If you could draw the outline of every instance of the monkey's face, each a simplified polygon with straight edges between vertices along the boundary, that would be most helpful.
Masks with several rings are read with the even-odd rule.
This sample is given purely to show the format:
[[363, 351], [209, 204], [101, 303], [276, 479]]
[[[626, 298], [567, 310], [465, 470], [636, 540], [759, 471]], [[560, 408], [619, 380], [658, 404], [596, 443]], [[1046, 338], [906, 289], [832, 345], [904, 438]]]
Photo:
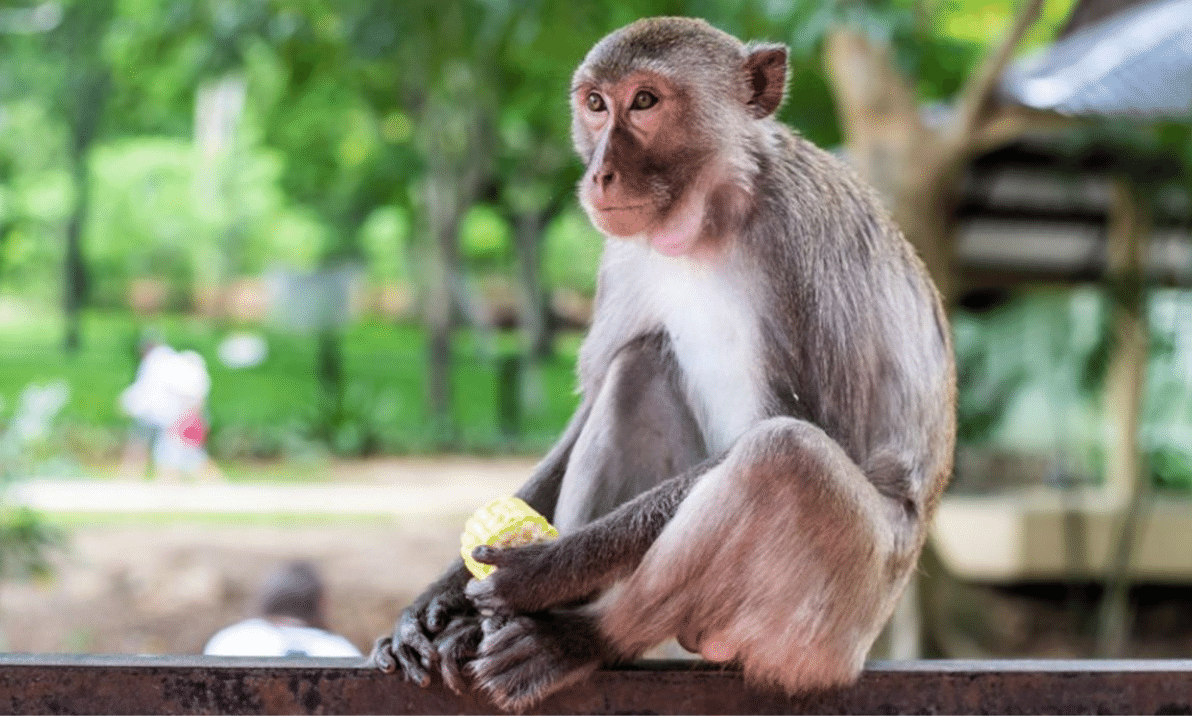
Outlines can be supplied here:
[[[681, 86], [659, 73], [638, 70], [612, 83], [587, 78], [577, 83], [572, 98], [578, 142], [588, 150], [587, 169], [579, 187], [579, 199], [595, 225], [609, 236], [628, 237], [651, 233], [665, 223], [711, 153], [691, 130], [691, 99]], [[686, 241], [656, 241], [650, 236], [656, 248], [668, 254], [684, 254], [692, 247]]]
[[779, 46], [746, 46], [700, 19], [646, 18], [609, 34], [592, 48], [572, 79], [573, 144], [587, 167], [578, 190], [580, 202], [597, 228], [608, 236], [646, 240], [653, 249], [672, 257], [723, 246], [739, 228], [752, 200], [752, 181], [758, 170], [750, 144], [759, 140], [759, 126], [780, 104], [785, 84], [786, 49]]

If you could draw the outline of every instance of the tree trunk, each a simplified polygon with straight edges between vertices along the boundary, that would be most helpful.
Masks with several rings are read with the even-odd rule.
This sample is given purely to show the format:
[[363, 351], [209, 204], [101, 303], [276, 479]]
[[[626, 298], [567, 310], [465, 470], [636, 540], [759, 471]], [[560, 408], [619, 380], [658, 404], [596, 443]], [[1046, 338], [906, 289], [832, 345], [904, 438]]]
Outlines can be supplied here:
[[63, 307], [65, 324], [63, 346], [66, 353], [74, 353], [81, 347], [81, 312], [85, 302], [88, 286], [88, 276], [82, 249], [82, 236], [89, 206], [91, 184], [86, 164], [88, 145], [76, 148], [72, 156], [72, 174], [76, 199], [65, 229], [65, 251], [63, 265]]
[[895, 204], [892, 211], [894, 218], [916, 250], [934, 281], [946, 306], [951, 304], [961, 289], [956, 256], [955, 227], [954, 214], [961, 171], [957, 166], [937, 163], [925, 163], [918, 168], [907, 167], [902, 186], [897, 188]]
[[550, 318], [549, 305], [541, 277], [541, 244], [544, 227], [549, 219], [545, 213], [534, 212], [519, 215], [515, 220], [515, 239], [519, 276], [521, 286], [522, 328], [528, 359], [540, 363], [552, 357], [554, 332]]
[[889, 47], [877, 45], [859, 31], [840, 28], [831, 33], [825, 47], [825, 61], [839, 109], [839, 117], [848, 142], [850, 164], [879, 192], [898, 225], [922, 258], [938, 288], [946, 298], [952, 294], [955, 280], [951, 217], [956, 183], [962, 166], [957, 152], [935, 129], [924, 125], [913, 89], [894, 64]]
[[91, 179], [88, 164], [89, 152], [96, 135], [108, 93], [109, 79], [106, 72], [82, 68], [84, 75], [79, 83], [80, 89], [71, 117], [71, 137], [70, 156], [75, 202], [65, 229], [65, 251], [63, 267], [64, 350], [68, 353], [75, 353], [81, 345], [81, 311], [86, 300], [88, 285], [88, 274], [82, 247], [82, 237], [88, 213], [91, 188]]
[[333, 438], [334, 428], [339, 422], [344, 403], [344, 372], [341, 333], [338, 326], [326, 325], [319, 328], [317, 339], [316, 373], [322, 391], [323, 403], [323, 421], [325, 436], [329, 439]]
[[427, 396], [432, 438], [439, 447], [447, 447], [455, 440], [456, 430], [452, 413], [451, 352], [454, 301], [452, 287], [457, 272], [458, 260], [458, 244], [457, 239], [461, 210], [457, 197], [458, 187], [448, 174], [439, 169], [433, 169], [426, 183], [426, 214], [429, 220], [428, 230], [431, 236], [426, 287], [425, 319], [428, 332], [427, 355]]
[[843, 26], [831, 29], [825, 43], [824, 60], [853, 167], [882, 194], [891, 213], [926, 265], [946, 303], [956, 299], [961, 289], [956, 264], [953, 214], [956, 196], [968, 158], [1011, 141], [1031, 127], [1054, 123], [1051, 116], [997, 103], [995, 96], [996, 82], [1024, 34], [1038, 17], [1044, 0], [1030, 0], [1022, 5], [1010, 31], [968, 78], [949, 113], [938, 122], [926, 123], [911, 83], [897, 67], [889, 46], [873, 42], [863, 31]]
[[1149, 479], [1138, 439], [1148, 350], [1148, 336], [1143, 273], [1151, 223], [1144, 205], [1128, 181], [1120, 180], [1115, 183], [1110, 215], [1108, 268], [1114, 303], [1114, 354], [1107, 379], [1106, 410], [1112, 425], [1106, 471], [1106, 487], [1118, 495], [1127, 497], [1125, 511], [1108, 570], [1106, 588], [1098, 619], [1097, 648], [1100, 657], [1121, 657], [1127, 645], [1131, 618], [1129, 606], [1130, 570], [1135, 540], [1142, 525], [1142, 514], [1149, 491]]

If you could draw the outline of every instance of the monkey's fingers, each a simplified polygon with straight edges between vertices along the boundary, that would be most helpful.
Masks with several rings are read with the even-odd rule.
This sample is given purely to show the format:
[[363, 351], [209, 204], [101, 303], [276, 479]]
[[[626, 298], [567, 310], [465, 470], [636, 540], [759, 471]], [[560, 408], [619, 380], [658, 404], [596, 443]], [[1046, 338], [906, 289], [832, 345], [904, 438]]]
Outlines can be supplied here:
[[404, 647], [399, 643], [396, 647], [392, 637], [380, 637], [375, 643], [369, 658], [370, 662], [377, 668], [386, 673], [392, 673], [400, 667], [404, 678], [425, 687], [429, 685], [430, 681], [429, 675], [417, 662], [404, 652]]
[[530, 546], [505, 549], [482, 546], [473, 550], [478, 560], [498, 567], [483, 579], [472, 579], [465, 587], [464, 593], [473, 606], [483, 612], [508, 615], [540, 611], [565, 601], [568, 593], [560, 591], [565, 584], [553, 570], [549, 544], [538, 544]]
[[510, 616], [519, 611], [517, 605], [504, 594], [506, 590], [502, 588], [504, 580], [498, 578], [496, 573], [483, 580], [473, 580], [468, 583], [465, 593], [475, 608], [484, 614]]
[[476, 654], [483, 635], [479, 617], [458, 617], [438, 636], [435, 642], [439, 653], [439, 670], [445, 684], [458, 695], [467, 689], [467, 680], [463, 668]]
[[472, 558], [479, 562], [498, 567], [502, 567], [516, 560], [517, 549], [510, 549], [500, 548], [488, 545], [481, 545], [472, 550]]
[[423, 631], [421, 623], [408, 609], [402, 616], [397, 625], [388, 650], [407, 679], [424, 687], [430, 684], [430, 673], [437, 665], [438, 653], [432, 642]]
[[444, 595], [433, 597], [426, 607], [423, 622], [428, 634], [433, 635], [438, 633], [448, 626], [453, 614], [457, 614], [461, 611], [461, 607], [467, 607], [466, 601], [461, 599], [451, 599]]
[[392, 673], [397, 667], [397, 662], [391, 650], [392, 637], [388, 636], [384, 636], [378, 638], [375, 642], [369, 657], [369, 662], [376, 668], [386, 673]]

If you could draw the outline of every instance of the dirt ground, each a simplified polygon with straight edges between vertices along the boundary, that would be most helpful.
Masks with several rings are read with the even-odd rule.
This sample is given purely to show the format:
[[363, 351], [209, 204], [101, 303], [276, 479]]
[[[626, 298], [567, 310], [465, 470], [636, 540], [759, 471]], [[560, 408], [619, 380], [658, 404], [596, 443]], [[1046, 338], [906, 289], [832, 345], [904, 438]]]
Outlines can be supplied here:
[[[250, 615], [263, 576], [280, 561], [298, 558], [308, 559], [319, 567], [327, 584], [330, 625], [367, 653], [374, 638], [389, 630], [404, 606], [456, 556], [465, 513], [398, 520], [322, 517], [312, 519], [146, 518], [124, 516], [102, 522], [69, 526], [69, 549], [56, 556], [54, 576], [35, 583], [0, 582], [0, 650], [20, 652], [80, 652], [137, 654], [200, 653], [207, 638], [219, 628]], [[345, 482], [411, 484], [462, 471], [488, 472], [492, 484], [511, 491], [524, 477], [535, 461], [522, 459], [484, 461], [468, 459], [458, 460], [374, 461], [336, 465], [334, 479]]]
[[[469, 509], [456, 512], [401, 519], [322, 516], [307, 518], [121, 516], [69, 525], [69, 549], [55, 557], [55, 576], [39, 583], [0, 582], [0, 651], [121, 653], [128, 654], [200, 653], [207, 638], [219, 628], [252, 614], [255, 597], [265, 574], [281, 561], [303, 557], [318, 565], [328, 585], [330, 625], [367, 653], [376, 637], [388, 631], [403, 608], [458, 554], [460, 530]], [[928, 601], [944, 655], [958, 657], [1080, 657], [1094, 654], [1088, 627], [1098, 602], [1087, 586], [1074, 591], [1062, 585], [997, 588], [943, 582], [934, 586]], [[434, 485], [454, 493], [442, 504], [467, 505], [478, 498], [466, 486], [476, 480], [497, 494], [511, 493], [533, 467], [533, 459], [454, 459], [382, 460], [334, 465], [332, 480], [353, 484]], [[1192, 586], [1154, 585], [1135, 590], [1135, 619], [1129, 657], [1192, 657]]]

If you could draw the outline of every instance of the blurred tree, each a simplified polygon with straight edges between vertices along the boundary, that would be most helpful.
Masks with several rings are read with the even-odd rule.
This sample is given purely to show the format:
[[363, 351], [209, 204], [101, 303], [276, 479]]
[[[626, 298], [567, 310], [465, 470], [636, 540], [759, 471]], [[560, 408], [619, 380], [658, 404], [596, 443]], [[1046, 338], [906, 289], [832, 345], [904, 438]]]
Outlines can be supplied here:
[[68, 353], [79, 348], [81, 310], [86, 300], [88, 275], [82, 244], [83, 228], [86, 220], [92, 185], [88, 162], [90, 149], [99, 137], [112, 77], [101, 50], [114, 10], [113, 0], [75, 0], [67, 2], [48, 2], [11, 9], [5, 17], [7, 22], [0, 32], [7, 31], [3, 49], [14, 61], [7, 71], [12, 93], [40, 97], [67, 128], [67, 160], [73, 197], [64, 229], [65, 246], [62, 267], [62, 302], [65, 318], [63, 345]]
[[[909, 34], [918, 40], [918, 56], [945, 49], [950, 27], [939, 20], [944, 13], [978, 15], [982, 8], [966, 5], [932, 7], [898, 0], [871, 3], [860, 0], [837, 3], [839, 16], [826, 33], [823, 56], [837, 104], [837, 113], [853, 166], [883, 194], [901, 228], [918, 250], [945, 298], [956, 298], [955, 257], [952, 211], [964, 168], [971, 157], [1011, 141], [1031, 128], [1053, 126], [1061, 121], [1058, 116], [996, 101], [997, 81], [1018, 47], [1044, 11], [1044, 0], [1025, 0], [1001, 39], [954, 89], [949, 103], [924, 112], [919, 78], [903, 69], [917, 64], [900, 56], [893, 42]], [[940, 57], [932, 57], [931, 67], [955, 66]]]
[[69, 163], [75, 193], [73, 209], [66, 226], [63, 283], [63, 305], [65, 316], [64, 348], [70, 353], [79, 349], [81, 329], [81, 310], [86, 300], [88, 277], [82, 246], [82, 234], [89, 207], [92, 185], [89, 164], [89, 153], [99, 134], [111, 80], [109, 70], [101, 52], [101, 45], [113, 13], [113, 0], [77, 0], [65, 6], [61, 24], [47, 34], [48, 51], [45, 57], [55, 58], [59, 77], [50, 86], [56, 89], [56, 101], [69, 128]]

